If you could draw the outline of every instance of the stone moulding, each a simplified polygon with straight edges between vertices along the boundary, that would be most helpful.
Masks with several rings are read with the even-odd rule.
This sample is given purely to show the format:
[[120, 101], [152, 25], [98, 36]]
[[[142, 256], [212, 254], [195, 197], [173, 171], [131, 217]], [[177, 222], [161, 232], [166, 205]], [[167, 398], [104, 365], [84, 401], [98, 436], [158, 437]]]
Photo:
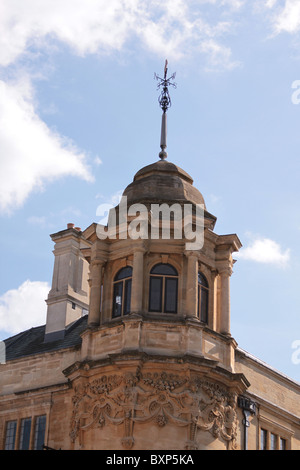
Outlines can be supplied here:
[[120, 443], [124, 449], [130, 449], [134, 447], [134, 425], [153, 422], [160, 428], [170, 425], [183, 427], [187, 428], [186, 441], [184, 446], [185, 450], [194, 450], [199, 448], [197, 437], [199, 430], [211, 433], [213, 437], [225, 441], [228, 448], [232, 449], [236, 448], [236, 440], [237, 418], [236, 411], [238, 392], [232, 388], [227, 388], [197, 375], [189, 376], [164, 372], [147, 372], [143, 374], [139, 371], [135, 373], [104, 375], [90, 381], [79, 379], [74, 387], [73, 407], [70, 436], [72, 443], [78, 442], [79, 446], [84, 447], [84, 433], [93, 428], [103, 429], [107, 425], [123, 425], [123, 436]]

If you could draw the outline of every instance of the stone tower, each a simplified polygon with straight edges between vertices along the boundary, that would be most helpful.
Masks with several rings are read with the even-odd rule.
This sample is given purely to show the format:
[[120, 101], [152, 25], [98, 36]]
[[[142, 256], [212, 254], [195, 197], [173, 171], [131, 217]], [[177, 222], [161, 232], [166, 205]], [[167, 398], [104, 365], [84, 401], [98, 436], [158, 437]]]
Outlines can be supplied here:
[[[241, 243], [236, 235], [217, 235], [213, 230], [217, 219], [207, 211], [203, 197], [193, 185], [193, 180], [187, 173], [167, 160], [161, 160], [137, 171], [132, 183], [125, 189], [122, 200], [111, 215], [116, 224], [113, 237], [104, 237], [105, 229], [94, 223], [81, 233], [85, 246], [80, 250], [89, 267], [90, 292], [88, 327], [82, 334], [81, 352], [77, 362], [64, 371], [74, 391], [71, 439], [73, 448], [122, 449], [200, 449], [211, 448], [226, 449], [235, 447], [237, 397], [245, 391], [248, 383], [244, 376], [236, 373], [234, 360], [236, 344], [230, 333], [230, 280], [233, 264], [232, 254], [240, 249]], [[175, 237], [175, 207], [183, 209], [187, 204], [194, 209], [199, 205], [203, 208], [203, 247], [186, 250], [188, 239]], [[156, 206], [170, 208], [170, 237], [165, 239], [160, 235], [154, 239], [150, 237], [151, 214]], [[146, 216], [138, 219], [144, 230], [139, 237], [130, 237], [130, 225], [134, 220], [134, 210], [140, 210], [144, 206]], [[126, 219], [121, 206], [125, 198], [127, 205]], [[162, 230], [163, 219], [159, 217], [158, 224]]]

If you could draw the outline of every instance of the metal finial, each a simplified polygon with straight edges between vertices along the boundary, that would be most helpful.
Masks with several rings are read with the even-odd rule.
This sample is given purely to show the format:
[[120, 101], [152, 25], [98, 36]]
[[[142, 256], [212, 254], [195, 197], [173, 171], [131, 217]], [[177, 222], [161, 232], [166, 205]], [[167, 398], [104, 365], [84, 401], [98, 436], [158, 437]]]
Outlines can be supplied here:
[[161, 89], [161, 93], [158, 99], [159, 104], [163, 112], [162, 118], [161, 135], [161, 151], [158, 156], [162, 159], [166, 159], [167, 155], [166, 149], [167, 145], [167, 117], [166, 112], [171, 106], [171, 101], [168, 88], [170, 86], [176, 88], [176, 83], [172, 81], [175, 79], [176, 73], [174, 73], [167, 79], [168, 67], [168, 62], [166, 59], [164, 70], [164, 78], [159, 77], [156, 73], [154, 76], [158, 83], [157, 89]]
[[171, 101], [168, 89], [169, 86], [176, 88], [176, 83], [171, 81], [175, 80], [176, 74], [177, 73], [173, 73], [169, 78], [167, 78], [168, 66], [168, 62], [166, 59], [165, 63], [164, 72], [164, 78], [159, 77], [155, 72], [154, 78], [158, 81], [158, 84], [157, 89], [161, 89], [162, 90], [160, 95], [158, 99], [160, 106], [164, 113], [171, 107]]

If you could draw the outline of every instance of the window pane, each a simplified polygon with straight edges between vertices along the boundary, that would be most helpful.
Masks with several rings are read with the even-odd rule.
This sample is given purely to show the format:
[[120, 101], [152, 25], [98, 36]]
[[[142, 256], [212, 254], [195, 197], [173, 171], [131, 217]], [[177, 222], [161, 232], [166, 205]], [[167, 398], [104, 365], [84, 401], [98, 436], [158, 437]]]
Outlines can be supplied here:
[[28, 450], [29, 448], [30, 442], [31, 422], [31, 418], [26, 418], [21, 420], [20, 439], [20, 444], [19, 446], [20, 450]]
[[267, 450], [267, 431], [263, 429], [261, 429], [261, 450]]
[[6, 427], [5, 447], [5, 450], [14, 450], [15, 446], [16, 431], [17, 425], [17, 421], [8, 421]]
[[286, 450], [286, 440], [282, 438], [280, 438], [280, 450]]
[[177, 279], [170, 278], [166, 278], [165, 281], [165, 312], [168, 313], [177, 313]]
[[208, 290], [204, 288], [200, 287], [199, 289], [200, 301], [200, 313], [199, 317], [202, 322], [207, 323], [208, 321]]
[[208, 288], [208, 283], [205, 276], [201, 273], [198, 273], [198, 283], [203, 286], [207, 288]]
[[132, 283], [131, 279], [129, 279], [125, 281], [125, 289], [124, 308], [124, 315], [126, 315], [130, 313], [131, 303], [131, 289]]
[[277, 446], [277, 435], [276, 435], [272, 433], [271, 434], [271, 450], [276, 450]]
[[123, 268], [117, 273], [117, 274], [114, 279], [115, 281], [124, 279], [130, 277], [132, 277], [132, 267], [128, 266]]
[[34, 449], [37, 450], [42, 450], [44, 443], [45, 434], [46, 422], [46, 417], [44, 414], [43, 416], [39, 416], [36, 418], [35, 431]]
[[178, 274], [175, 268], [172, 266], [168, 264], [158, 264], [152, 268], [151, 273], [152, 274], [168, 275], [172, 275], [177, 276]]
[[150, 277], [150, 289], [149, 306], [149, 310], [155, 312], [161, 312], [162, 310], [162, 278], [158, 277]]
[[118, 317], [122, 315], [122, 305], [123, 287], [123, 283], [122, 281], [114, 284], [113, 304], [113, 311], [112, 316], [113, 318]]

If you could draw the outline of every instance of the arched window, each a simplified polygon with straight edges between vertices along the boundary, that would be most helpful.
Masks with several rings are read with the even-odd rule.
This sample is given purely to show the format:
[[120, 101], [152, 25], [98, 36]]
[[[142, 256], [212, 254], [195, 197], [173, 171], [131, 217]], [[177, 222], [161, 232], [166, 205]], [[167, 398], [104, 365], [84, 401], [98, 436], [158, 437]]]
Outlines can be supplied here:
[[208, 283], [206, 278], [203, 274], [199, 272], [198, 275], [198, 317], [202, 323], [208, 323], [208, 296], [209, 290]]
[[131, 295], [132, 273], [132, 267], [128, 266], [121, 269], [116, 275], [114, 279], [113, 286], [113, 308], [112, 317], [114, 318], [129, 314], [130, 312]]
[[161, 264], [154, 265], [150, 273], [149, 300], [149, 312], [173, 313], [177, 313], [178, 282], [178, 274], [175, 268], [169, 264]]

